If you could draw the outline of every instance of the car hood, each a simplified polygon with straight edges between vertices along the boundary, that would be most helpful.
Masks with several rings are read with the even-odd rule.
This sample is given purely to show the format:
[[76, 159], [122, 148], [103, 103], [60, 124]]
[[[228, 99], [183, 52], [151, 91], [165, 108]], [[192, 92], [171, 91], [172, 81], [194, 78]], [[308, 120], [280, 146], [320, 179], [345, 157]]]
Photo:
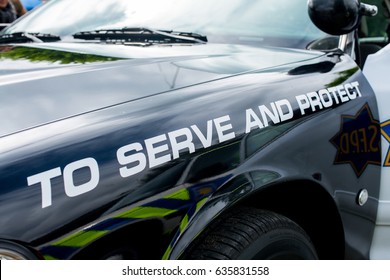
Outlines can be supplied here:
[[0, 46], [0, 117], [2, 121], [0, 127], [0, 137], [33, 127], [138, 99], [145, 98], [180, 88], [187, 87], [252, 71], [258, 71], [294, 62], [306, 60], [322, 55], [318, 53], [286, 49], [264, 48], [256, 48], [247, 46], [212, 44], [185, 46], [175, 46], [133, 47], [129, 46], [69, 43], [7, 45]]

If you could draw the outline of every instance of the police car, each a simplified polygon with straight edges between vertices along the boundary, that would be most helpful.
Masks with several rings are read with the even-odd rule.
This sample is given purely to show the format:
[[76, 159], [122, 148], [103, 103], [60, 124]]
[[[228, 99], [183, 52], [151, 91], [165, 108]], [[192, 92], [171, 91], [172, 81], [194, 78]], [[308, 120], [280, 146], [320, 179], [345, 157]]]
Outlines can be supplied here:
[[389, 85], [386, 76], [390, 58], [384, 13], [390, 10], [390, 1], [368, 1], [368, 5], [356, 0], [262, 0], [134, 0], [130, 1], [110, 0], [55, 0], [42, 5], [0, 32], [0, 259], [390, 259], [390, 206], [389, 171], [390, 114], [387, 110]]

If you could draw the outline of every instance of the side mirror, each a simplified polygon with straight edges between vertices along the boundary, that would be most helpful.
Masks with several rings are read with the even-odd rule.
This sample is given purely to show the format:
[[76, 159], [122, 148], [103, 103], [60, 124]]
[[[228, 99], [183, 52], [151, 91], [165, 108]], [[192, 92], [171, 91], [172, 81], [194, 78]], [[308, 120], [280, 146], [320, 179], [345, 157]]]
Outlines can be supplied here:
[[373, 16], [377, 14], [378, 10], [376, 6], [361, 3], [360, 0], [308, 0], [308, 10], [309, 16], [314, 24], [320, 29], [326, 33], [333, 35], [341, 35], [349, 33], [357, 28], [360, 22], [362, 16]]

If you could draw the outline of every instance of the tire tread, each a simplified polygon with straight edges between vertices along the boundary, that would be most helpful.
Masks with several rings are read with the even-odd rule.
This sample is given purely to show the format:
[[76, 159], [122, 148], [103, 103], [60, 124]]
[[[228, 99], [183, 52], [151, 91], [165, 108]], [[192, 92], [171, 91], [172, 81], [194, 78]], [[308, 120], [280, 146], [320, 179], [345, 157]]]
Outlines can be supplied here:
[[205, 231], [187, 251], [183, 257], [187, 259], [236, 259], [240, 252], [249, 246], [260, 236], [275, 229], [287, 229], [292, 230], [301, 234], [309, 240], [309, 238], [303, 229], [291, 220], [283, 216], [273, 212], [254, 208], [237, 208], [225, 214], [215, 221], [209, 229]]

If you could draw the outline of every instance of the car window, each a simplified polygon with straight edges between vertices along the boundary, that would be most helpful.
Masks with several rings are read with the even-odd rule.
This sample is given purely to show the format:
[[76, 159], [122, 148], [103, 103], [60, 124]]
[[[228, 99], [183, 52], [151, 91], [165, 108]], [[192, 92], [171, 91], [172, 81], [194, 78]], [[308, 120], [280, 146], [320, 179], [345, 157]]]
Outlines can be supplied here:
[[304, 48], [311, 42], [326, 35], [315, 27], [310, 20], [307, 13], [307, 0], [301, 0], [197, 0], [104, 0], [85, 0], [81, 1], [67, 0], [50, 1], [4, 31], [5, 33], [24, 32], [57, 34], [63, 37], [82, 31], [99, 30], [128, 27], [145, 27], [157, 30], [174, 30], [186, 32], [195, 32], [207, 36], [209, 42], [225, 42], [300, 48]]
[[358, 32], [359, 37], [360, 55], [360, 66], [364, 67], [366, 60], [368, 56], [377, 52], [389, 43], [389, 35], [390, 31], [389, 26], [389, 22], [390, 0], [365, 0], [366, 3], [374, 5], [378, 7], [378, 12], [376, 16], [372, 17], [368, 17], [366, 16], [361, 19], [361, 21]]
[[366, 0], [366, 3], [376, 5], [378, 8], [378, 14], [373, 17], [363, 17], [359, 31], [360, 38], [364, 38], [368, 41], [375, 41], [379, 42], [382, 40], [388, 40], [388, 35], [389, 17], [390, 1], [388, 0]]

